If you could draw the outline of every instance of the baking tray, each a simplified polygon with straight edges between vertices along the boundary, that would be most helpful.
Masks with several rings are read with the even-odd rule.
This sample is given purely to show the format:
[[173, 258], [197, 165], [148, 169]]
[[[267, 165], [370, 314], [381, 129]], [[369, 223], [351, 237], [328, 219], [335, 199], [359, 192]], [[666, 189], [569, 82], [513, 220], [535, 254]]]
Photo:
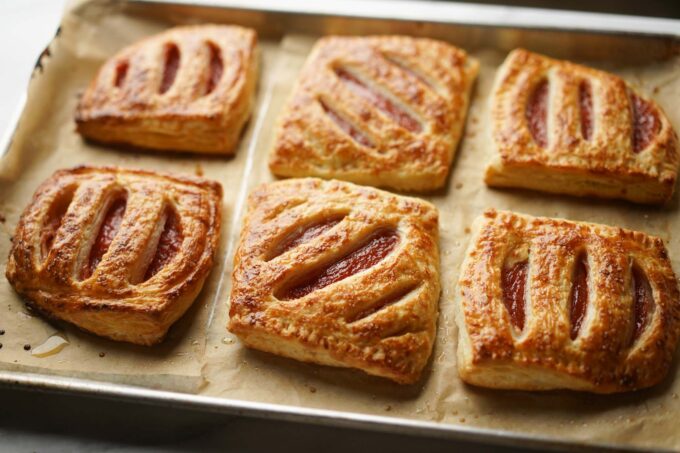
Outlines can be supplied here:
[[[315, 35], [334, 34], [366, 34], [395, 33], [444, 39], [466, 49], [493, 48], [504, 51], [523, 46], [558, 57], [582, 60], [602, 60], [625, 63], [641, 63], [668, 59], [680, 54], [680, 21], [481, 5], [382, 0], [374, 2], [362, 1], [330, 2], [300, 1], [172, 1], [139, 0], [135, 1], [102, 1], [101, 4], [121, 4], [132, 14], [151, 19], [169, 15], [197, 22], [218, 22], [238, 24], [255, 28], [261, 38], [274, 40], [291, 33]], [[492, 429], [383, 416], [231, 399], [168, 391], [70, 377], [0, 370], [0, 385], [27, 388], [42, 391], [73, 393], [233, 414], [355, 428], [415, 434], [489, 443], [546, 448], [570, 448], [574, 444], [556, 437], [525, 434], [510, 430]], [[10, 148], [16, 124], [6, 132], [0, 151], [6, 153]], [[585, 440], [589, 448], [622, 448], [620, 444], [605, 444]], [[245, 172], [252, 170], [253, 162], [251, 157], [246, 164]], [[235, 212], [233, 219], [240, 218]]]

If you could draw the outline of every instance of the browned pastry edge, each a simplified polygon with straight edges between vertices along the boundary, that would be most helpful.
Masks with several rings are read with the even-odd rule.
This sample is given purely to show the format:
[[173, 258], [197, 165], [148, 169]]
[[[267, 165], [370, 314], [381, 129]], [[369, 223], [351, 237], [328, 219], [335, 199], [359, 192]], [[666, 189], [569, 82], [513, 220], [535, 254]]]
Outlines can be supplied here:
[[[357, 37], [326, 36], [317, 42], [302, 70], [292, 94], [277, 124], [276, 135], [269, 161], [270, 170], [277, 176], [334, 178], [367, 185], [413, 191], [434, 190], [444, 185], [465, 124], [471, 90], [478, 71], [479, 63], [462, 50], [444, 42], [430, 39], [401, 36], [379, 36]], [[365, 88], [357, 88], [357, 80]]]
[[[219, 242], [222, 189], [219, 183], [200, 178], [140, 170], [103, 167], [81, 166], [56, 172], [40, 185], [18, 222], [6, 270], [6, 277], [17, 292], [30, 305], [50, 317], [67, 321], [82, 329], [115, 340], [150, 346], [163, 340], [169, 327], [182, 316], [196, 298], [212, 267], [214, 254]], [[154, 235], [159, 242], [162, 229], [152, 224], [161, 222], [162, 214], [157, 213], [171, 204], [178, 214], [182, 240], [171, 260], [155, 274], [143, 281], [132, 283], [133, 270], [152, 259], [153, 255], [143, 255]], [[124, 189], [128, 195], [125, 215], [114, 239], [91, 276], [84, 279], [77, 276], [87, 256], [81, 254], [95, 239], [90, 237], [98, 231], [96, 218], [102, 218], [109, 199]], [[47, 255], [42, 257], [40, 241], [45, 219], [52, 204], [70, 186], [74, 194]], [[127, 216], [136, 216], [129, 225], [125, 223]]]
[[[200, 25], [177, 27], [142, 40], [120, 51], [103, 65], [79, 101], [75, 116], [77, 130], [83, 137], [97, 142], [118, 145], [130, 145], [154, 150], [230, 154], [234, 153], [243, 129], [251, 113], [258, 76], [259, 56], [256, 33], [251, 29], [235, 26]], [[173, 84], [166, 93], [156, 93], [163, 70], [163, 54], [159, 50], [170, 43], [187, 47], [180, 57], [179, 68]], [[221, 79], [209, 94], [199, 93], [206, 75], [196, 72], [209, 63], [204, 49], [206, 42], [221, 48], [221, 61], [224, 66]], [[128, 62], [127, 77], [120, 88], [115, 86], [111, 80], [120, 62]]]
[[[486, 170], [485, 183], [495, 187], [518, 187], [555, 193], [606, 198], [618, 198], [640, 203], [665, 203], [672, 197], [680, 163], [680, 149], [677, 135], [664, 112], [654, 101], [641, 95], [622, 79], [612, 74], [566, 61], [556, 60], [521, 49], [516, 49], [509, 54], [497, 74], [491, 102], [492, 139], [497, 154]], [[637, 98], [648, 110], [658, 129], [641, 149], [635, 149], [633, 98]], [[542, 83], [547, 85], [545, 139], [548, 143], [541, 146], [534, 134], [528, 114], [532, 101]], [[584, 124], [588, 124], [589, 136], [584, 136]], [[584, 103], [592, 106], [585, 110]]]
[[[229, 330], [237, 335], [247, 346], [304, 361], [333, 366], [351, 367], [404, 384], [417, 382], [427, 362], [434, 344], [439, 293], [438, 216], [436, 208], [426, 202], [344, 182], [306, 178], [286, 180], [259, 186], [250, 194], [247, 214], [234, 258], [230, 304]], [[320, 269], [342, 260], [381, 231], [395, 231], [399, 236], [398, 244], [381, 260], [370, 267], [332, 284], [302, 295], [286, 296], [285, 288], [298, 284], [303, 276], [317, 276]], [[279, 248], [289, 238], [329, 219], [338, 219], [335, 225], [323, 233], [288, 250]]]
[[[642, 233], [603, 225], [546, 218], [536, 218], [505, 211], [487, 210], [475, 223], [475, 229], [461, 271], [456, 294], [456, 320], [459, 326], [458, 367], [460, 377], [467, 383], [491, 388], [532, 390], [567, 389], [604, 393], [622, 392], [648, 387], [659, 383], [668, 373], [680, 332], [680, 299], [676, 278], [662, 240]], [[504, 301], [506, 288], [502, 284], [503, 269], [512, 269], [511, 263], [524, 259], [528, 264], [523, 310], [527, 318], [519, 328]], [[634, 265], [638, 267], [648, 280], [653, 296], [652, 308], [639, 334], [635, 336], [635, 315], [632, 275]], [[582, 322], [573, 336], [572, 300], [579, 256], [587, 256], [587, 307]]]

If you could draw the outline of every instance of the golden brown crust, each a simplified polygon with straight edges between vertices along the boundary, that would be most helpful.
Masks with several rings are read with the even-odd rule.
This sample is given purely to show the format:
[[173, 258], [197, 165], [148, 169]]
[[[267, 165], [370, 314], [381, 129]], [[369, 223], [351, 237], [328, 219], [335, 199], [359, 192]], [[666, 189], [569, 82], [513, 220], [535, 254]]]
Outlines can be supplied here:
[[[486, 169], [486, 184], [499, 187], [517, 187], [582, 196], [595, 196], [607, 198], [620, 198], [643, 203], [661, 203], [670, 200], [674, 189], [680, 158], [677, 135], [663, 112], [655, 102], [642, 96], [620, 78], [611, 74], [569, 62], [556, 60], [521, 49], [512, 51], [498, 72], [492, 102], [492, 135], [497, 154], [494, 162]], [[527, 106], [540, 84], [548, 83], [547, 112], [547, 144], [542, 147], [533, 135], [527, 115]], [[652, 133], [651, 140], [640, 149], [635, 148], [634, 111], [634, 97], [638, 98], [655, 118], [656, 131]], [[582, 118], [584, 105], [587, 100], [592, 109], [591, 119]], [[582, 120], [587, 121], [591, 131], [584, 134]]]
[[257, 37], [254, 30], [236, 26], [202, 25], [177, 27], [138, 42], [122, 50], [103, 65], [81, 98], [75, 116], [78, 132], [87, 138], [100, 142], [132, 145], [150, 149], [230, 154], [234, 152], [242, 129], [251, 113], [258, 72]]
[[[262, 185], [250, 195], [248, 212], [234, 261], [229, 330], [238, 335], [248, 346], [305, 361], [335, 366], [358, 368], [370, 374], [386, 377], [401, 383], [413, 383], [418, 379], [429, 357], [434, 341], [439, 293], [438, 216], [436, 208], [426, 202], [348, 183], [307, 178], [283, 181]], [[367, 269], [300, 297], [293, 298], [281, 296], [283, 289], [305, 276], [316, 275], [319, 269], [341, 261], [377, 232], [389, 230], [398, 233], [398, 243], [384, 258]], [[288, 249], [281, 247], [293, 236], [329, 219], [335, 219], [334, 226], [319, 235]]]
[[[86, 330], [115, 340], [147, 345], [161, 341], [169, 328], [190, 306], [198, 294], [213, 264], [213, 255], [218, 245], [221, 220], [222, 189], [218, 183], [204, 179], [113, 167], [87, 167], [83, 166], [56, 172], [39, 187], [17, 224], [6, 272], [7, 279], [17, 292], [31, 304], [47, 315], [70, 322]], [[109, 247], [90, 277], [82, 274], [112, 203], [122, 196], [126, 201], [124, 215]], [[176, 250], [159, 270], [149, 277], [148, 272], [170, 214], [177, 218]], [[62, 203], [64, 211], [48, 243], [45, 238], [55, 207]]]
[[[674, 273], [662, 240], [642, 233], [603, 225], [533, 217], [508, 212], [489, 210], [477, 220], [474, 235], [463, 264], [456, 294], [457, 321], [459, 326], [458, 367], [461, 378], [466, 382], [484, 387], [535, 390], [562, 388], [607, 393], [633, 390], [651, 386], [661, 381], [669, 369], [680, 331], [680, 298]], [[528, 273], [525, 296], [526, 319], [521, 330], [513, 324], [503, 299], [502, 270], [521, 249], [528, 257]], [[571, 334], [573, 327], [571, 296], [574, 289], [578, 256], [587, 256], [587, 301], [585, 315], [575, 337]], [[633, 286], [633, 266], [646, 276], [653, 295], [653, 303], [641, 333], [634, 334], [637, 308]]]
[[280, 118], [275, 142], [269, 164], [274, 175], [289, 177], [312, 176], [340, 179], [362, 184], [409, 190], [431, 190], [443, 186], [464, 125], [471, 88], [478, 70], [478, 63], [462, 50], [440, 41], [399, 36], [377, 36], [373, 37], [325, 37], [318, 41], [307, 61], [285, 111]]

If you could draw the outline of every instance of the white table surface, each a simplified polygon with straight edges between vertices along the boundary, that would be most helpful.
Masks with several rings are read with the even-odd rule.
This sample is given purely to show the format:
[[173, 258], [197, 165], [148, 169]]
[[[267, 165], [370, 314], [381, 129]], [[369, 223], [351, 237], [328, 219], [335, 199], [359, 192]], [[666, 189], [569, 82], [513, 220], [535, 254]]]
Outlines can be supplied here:
[[64, 0], [0, 0], [0, 63], [0, 114], [0, 137], [6, 132], [13, 118], [18, 112], [18, 107], [22, 101], [29, 78], [37, 58], [53, 37], [61, 17]]

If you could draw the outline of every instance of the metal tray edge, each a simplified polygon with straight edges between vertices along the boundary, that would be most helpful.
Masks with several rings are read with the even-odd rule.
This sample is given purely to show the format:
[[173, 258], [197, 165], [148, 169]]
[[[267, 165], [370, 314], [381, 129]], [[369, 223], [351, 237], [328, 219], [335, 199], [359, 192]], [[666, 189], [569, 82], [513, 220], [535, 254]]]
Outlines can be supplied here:
[[[403, 434], [436, 437], [508, 446], [566, 450], [578, 445], [580, 449], [595, 451], [649, 451], [644, 448], [597, 441], [585, 441], [580, 444], [551, 437], [506, 430], [483, 428], [401, 418], [232, 399], [160, 390], [85, 379], [0, 370], [0, 387], [56, 393], [64, 393], [104, 399], [118, 399], [150, 405], [158, 405], [250, 417], [387, 432], [393, 432], [398, 426]], [[680, 20], [542, 9], [470, 4], [446, 4], [429, 1], [397, 0], [344, 0], [340, 2], [318, 2], [311, 0], [290, 0], [284, 3], [271, 0], [112, 0], [134, 4], [159, 4], [188, 5], [305, 15], [337, 16], [374, 19], [422, 21], [495, 27], [519, 28], [671, 37], [680, 40]], [[6, 129], [0, 136], [0, 160], [8, 153], [27, 101], [26, 92], [19, 103]], [[47, 47], [58, 37], [58, 31]]]
[[288, 0], [284, 3], [270, 0], [126, 0], [130, 3], [189, 5], [306, 15], [339, 16], [361, 18], [436, 22], [495, 27], [551, 29], [576, 32], [592, 32], [668, 36], [680, 38], [680, 20], [662, 18], [629, 16], [623, 15], [537, 8], [517, 7], [496, 5], [437, 2], [426, 0], [348, 0], [328, 2], [322, 2], [310, 0]]
[[[207, 411], [216, 413], [257, 418], [281, 420], [327, 426], [338, 426], [357, 429], [393, 432], [395, 427], [400, 428], [400, 433], [410, 435], [431, 436], [500, 445], [555, 449], [560, 450], [572, 448], [577, 444], [571, 441], [555, 439], [549, 436], [522, 434], [513, 431], [439, 423], [435, 421], [421, 421], [402, 418], [260, 402], [240, 400], [168, 391], [68, 377], [50, 376], [31, 373], [8, 371], [0, 371], [0, 387], [59, 393], [74, 394], [97, 398], [122, 400], [150, 405], [162, 405], [183, 409]], [[621, 450], [622, 446], [609, 443], [588, 441], [578, 447], [593, 451], [598, 451], [615, 449]], [[628, 451], [648, 451], [640, 447], [624, 447]]]

